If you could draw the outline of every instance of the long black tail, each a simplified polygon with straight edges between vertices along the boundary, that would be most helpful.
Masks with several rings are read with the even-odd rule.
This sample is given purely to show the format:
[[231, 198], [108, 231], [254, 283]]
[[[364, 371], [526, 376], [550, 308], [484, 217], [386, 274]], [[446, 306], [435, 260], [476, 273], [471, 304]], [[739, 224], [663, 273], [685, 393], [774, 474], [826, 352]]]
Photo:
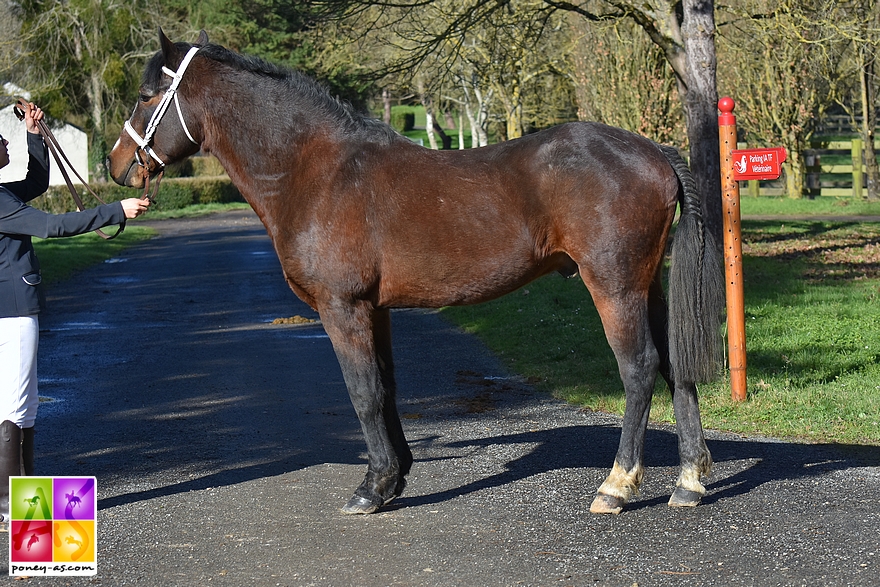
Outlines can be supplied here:
[[714, 379], [718, 374], [723, 357], [723, 347], [719, 329], [724, 302], [724, 274], [718, 247], [713, 236], [704, 224], [700, 196], [690, 170], [675, 148], [666, 146], [660, 147], [679, 179], [681, 186], [679, 197], [681, 212], [673, 242], [671, 265], [669, 275], [669, 318], [668, 331], [671, 367], [674, 380], [681, 382], [704, 382]]

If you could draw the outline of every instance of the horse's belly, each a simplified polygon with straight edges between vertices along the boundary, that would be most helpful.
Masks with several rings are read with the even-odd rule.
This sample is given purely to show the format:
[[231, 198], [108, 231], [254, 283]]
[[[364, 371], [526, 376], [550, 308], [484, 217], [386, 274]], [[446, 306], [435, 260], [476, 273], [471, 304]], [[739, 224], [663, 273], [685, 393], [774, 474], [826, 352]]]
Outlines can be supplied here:
[[567, 255], [560, 253], [538, 261], [526, 255], [503, 258], [478, 258], [470, 257], [456, 260], [446, 259], [445, 263], [438, 262], [438, 258], [423, 259], [423, 263], [414, 262], [383, 273], [380, 283], [379, 305], [387, 307], [437, 307], [473, 304], [491, 300], [511, 292], [541, 276], [558, 270], [566, 274], [576, 273], [578, 267]]

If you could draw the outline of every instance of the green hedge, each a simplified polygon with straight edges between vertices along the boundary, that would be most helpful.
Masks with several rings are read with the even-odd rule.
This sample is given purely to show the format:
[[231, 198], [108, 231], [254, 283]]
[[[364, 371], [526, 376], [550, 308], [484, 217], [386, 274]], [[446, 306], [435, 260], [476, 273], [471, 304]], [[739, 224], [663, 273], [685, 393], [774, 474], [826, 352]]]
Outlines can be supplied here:
[[[196, 204], [241, 202], [245, 201], [238, 190], [225, 175], [203, 177], [170, 177], [162, 180], [156, 200], [156, 210], [173, 210]], [[62, 213], [76, 211], [76, 205], [66, 186], [50, 186], [46, 194], [30, 202], [33, 207], [52, 213]], [[120, 186], [112, 182], [95, 183], [90, 186], [100, 198], [106, 202], [118, 201], [123, 199], [140, 196], [143, 191]], [[100, 204], [81, 186], [77, 186], [79, 194], [88, 208]]]
[[214, 156], [194, 156], [177, 163], [169, 165], [166, 169], [165, 178], [194, 177], [210, 176], [211, 177], [225, 175], [225, 171], [219, 161]]
[[392, 127], [400, 133], [410, 131], [415, 127], [415, 114], [411, 112], [396, 111], [392, 113], [391, 122]]

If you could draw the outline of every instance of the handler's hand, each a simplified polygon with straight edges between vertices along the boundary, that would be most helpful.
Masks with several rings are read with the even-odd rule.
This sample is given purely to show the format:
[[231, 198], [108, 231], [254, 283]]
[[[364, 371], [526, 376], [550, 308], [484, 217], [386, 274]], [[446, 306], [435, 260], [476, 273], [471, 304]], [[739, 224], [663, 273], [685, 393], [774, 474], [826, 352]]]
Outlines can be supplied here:
[[146, 212], [152, 202], [148, 199], [129, 198], [121, 201], [125, 213], [126, 219], [132, 219]]
[[28, 103], [28, 108], [25, 112], [25, 120], [27, 132], [34, 134], [41, 134], [37, 123], [45, 118], [42, 110], [33, 103]]

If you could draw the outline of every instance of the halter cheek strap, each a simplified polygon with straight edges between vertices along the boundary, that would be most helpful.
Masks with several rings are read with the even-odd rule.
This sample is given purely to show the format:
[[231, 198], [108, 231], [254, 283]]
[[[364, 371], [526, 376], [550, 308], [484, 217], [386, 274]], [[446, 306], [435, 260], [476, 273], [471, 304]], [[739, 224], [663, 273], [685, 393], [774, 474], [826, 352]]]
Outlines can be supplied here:
[[[124, 127], [127, 132], [145, 153], [163, 167], [166, 165], [150, 146], [154, 135], [160, 122], [173, 99], [181, 125], [186, 135], [191, 142], [198, 144], [190, 133], [183, 117], [177, 93], [177, 89], [190, 62], [200, 48], [193, 46], [189, 50], [181, 62], [176, 72], [163, 66], [161, 70], [172, 78], [172, 83], [165, 92], [159, 104], [149, 120], [142, 138], [131, 124], [130, 119], [125, 122]], [[143, 166], [145, 163], [138, 162]]]

